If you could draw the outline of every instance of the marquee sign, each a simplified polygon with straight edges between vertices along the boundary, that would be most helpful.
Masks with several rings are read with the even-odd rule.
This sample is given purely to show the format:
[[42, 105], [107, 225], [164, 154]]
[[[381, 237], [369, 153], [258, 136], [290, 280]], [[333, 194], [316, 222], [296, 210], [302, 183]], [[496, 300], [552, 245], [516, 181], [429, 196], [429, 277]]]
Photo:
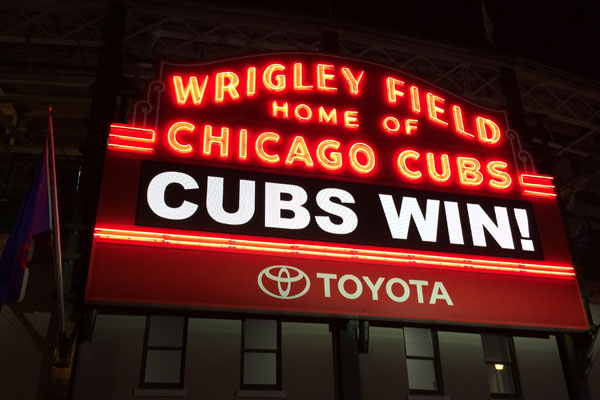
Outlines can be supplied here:
[[518, 135], [510, 129], [504, 112], [482, 108], [408, 74], [379, 65], [340, 57], [308, 53], [282, 53], [189, 64], [160, 63], [158, 79], [148, 85], [145, 99], [133, 104], [128, 124], [111, 124], [86, 297], [89, 303], [168, 306], [343, 316], [573, 330], [588, 329], [550, 177], [537, 174], [531, 156], [521, 148]]

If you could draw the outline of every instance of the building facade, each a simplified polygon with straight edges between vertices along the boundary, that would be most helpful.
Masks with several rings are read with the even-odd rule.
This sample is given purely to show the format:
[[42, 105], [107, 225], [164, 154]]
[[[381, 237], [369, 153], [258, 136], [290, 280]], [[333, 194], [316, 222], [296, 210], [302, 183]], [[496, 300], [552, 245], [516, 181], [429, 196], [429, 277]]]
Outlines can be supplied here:
[[[27, 360], [5, 368], [2, 390], [10, 399], [68, 395], [75, 399], [184, 398], [213, 399], [247, 398], [332, 399], [406, 398], [411, 399], [584, 399], [600, 397], [595, 331], [600, 312], [593, 258], [597, 247], [594, 241], [597, 147], [599, 89], [596, 82], [490, 52], [464, 49], [361, 29], [338, 22], [300, 19], [289, 15], [190, 4], [177, 9], [158, 3], [73, 4], [29, 9], [1, 35], [9, 68], [2, 84], [7, 197], [10, 208], [43, 143], [44, 116], [40, 102], [53, 101], [55, 109], [59, 185], [67, 299], [68, 330], [73, 350], [63, 357], [50, 356], [57, 324], [52, 286], [47, 283], [52, 274], [42, 245], [30, 263], [31, 280], [22, 302], [2, 308], [2, 333], [8, 358]], [[235, 72], [240, 59], [260, 60], [261, 54], [291, 54], [288, 71], [301, 62], [307, 71], [310, 57], [322, 57], [321, 65], [329, 65], [341, 57], [349, 62], [348, 99], [352, 99], [352, 81], [360, 88], [358, 69], [366, 64], [414, 77], [422, 93], [423, 118], [446, 120], [460, 133], [454, 108], [437, 114], [424, 93], [439, 90], [450, 105], [451, 95], [479, 110], [484, 108], [506, 113], [506, 125], [518, 132], [540, 176], [552, 175], [567, 235], [584, 301], [577, 309], [555, 304], [543, 310], [523, 302], [523, 293], [506, 285], [505, 297], [494, 296], [494, 285], [480, 307], [490, 310], [489, 316], [464, 317], [414, 307], [402, 316], [375, 309], [360, 297], [398, 299], [400, 287], [365, 281], [362, 261], [333, 260], [340, 272], [335, 278], [311, 275], [313, 292], [318, 285], [320, 301], [295, 309], [242, 297], [228, 304], [232, 275], [225, 273], [214, 282], [193, 281], [165, 295], [155, 288], [190, 279], [194, 275], [177, 275], [177, 261], [194, 252], [185, 246], [163, 251], [156, 240], [143, 258], [119, 258], [117, 252], [128, 245], [98, 229], [119, 220], [118, 191], [134, 206], [139, 196], [128, 188], [131, 176], [128, 153], [111, 152], [111, 145], [124, 146], [122, 127], [135, 126], [136, 108], [160, 73], [161, 60], [173, 64], [224, 62], [222, 71]], [[254, 268], [252, 253], [229, 237], [229, 253], [189, 259], [198, 268], [212, 268], [223, 260], [223, 254], [236, 253], [233, 268]], [[303, 124], [311, 111], [316, 116], [319, 97], [313, 97], [299, 110], [292, 95], [287, 106], [291, 122], [275, 120], [284, 98], [272, 108], [276, 128]], [[454, 306], [452, 289], [424, 290], [424, 284], [410, 283], [414, 303]], [[271, 270], [279, 280], [262, 291], [289, 298], [294, 268]], [[233, 125], [231, 135], [240, 126], [230, 110], [213, 108], [209, 113], [216, 136], [218, 121]], [[323, 66], [323, 82], [318, 82], [316, 61], [314, 78], [306, 74], [303, 82], [288, 74], [288, 84], [328, 88], [328, 70]], [[523, 286], [530, 296], [549, 290], [561, 297], [559, 286], [544, 286], [550, 277], [535, 277], [536, 286]], [[346, 100], [333, 103], [339, 113], [338, 136], [359, 122], [341, 113]], [[332, 308], [325, 300], [351, 300], [356, 294], [365, 310]], [[377, 242], [377, 233], [354, 238], [354, 255]], [[149, 185], [162, 166], [157, 164], [133, 178]], [[186, 150], [187, 133], [173, 133], [173, 142], [155, 142]], [[225, 100], [235, 100], [231, 75], [220, 83]], [[156, 101], [148, 100], [155, 113], [143, 114], [173, 120], [176, 107], [160, 115]], [[139, 210], [129, 214], [141, 226], [161, 227], [160, 222], [145, 220]], [[250, 97], [248, 69], [244, 69], [238, 95]], [[252, 136], [252, 112], [236, 108]], [[504, 301], [513, 302], [507, 319], [496, 316]], [[292, 175], [299, 186], [311, 175], [304, 170]], [[187, 69], [181, 85], [193, 103]], [[165, 224], [166, 232], [181, 234], [188, 228]], [[518, 256], [522, 264], [532, 265], [543, 260]], [[270, 244], [268, 231], [260, 231], [258, 242]], [[475, 253], [485, 260], [504, 256], [497, 253]], [[233, 231], [234, 238], [248, 240], [252, 233]], [[478, 275], [453, 272], [470, 279], [475, 290]], [[413, 246], [416, 253], [433, 252], [437, 248]], [[214, 287], [212, 304], [201, 295]], [[540, 232], [544, 252], [553, 246]], [[157, 146], [155, 163], [167, 162]], [[585, 326], [568, 318], [584, 314]], [[181, 111], [190, 122], [197, 109]], [[257, 275], [241, 277], [255, 287]], [[400, 93], [404, 88], [387, 86], [388, 93]], [[364, 66], [366, 83], [375, 73]], [[356, 268], [342, 277], [344, 264]], [[493, 137], [493, 131], [482, 129], [484, 139]], [[312, 240], [307, 237], [283, 236], [290, 240]], [[448, 240], [452, 243], [452, 225], [448, 220]], [[396, 129], [391, 119], [382, 131]], [[477, 124], [462, 129], [476, 134]], [[369, 162], [357, 156], [359, 169]], [[166, 209], [179, 205], [166, 198]], [[399, 278], [380, 272], [387, 281]], [[273, 147], [264, 147], [266, 156], [272, 155]], [[228, 206], [242, 205], [241, 196]], [[261, 266], [283, 267], [274, 261]], [[103, 246], [114, 246], [103, 257]], [[112, 274], [100, 275], [111, 264]], [[315, 132], [328, 132], [316, 123]], [[200, 165], [216, 166], [212, 159]], [[39, 383], [14, 385], [10, 381]], [[454, 254], [446, 245], [445, 257]], [[22, 72], [28, 62], [33, 71]], [[359, 143], [371, 143], [363, 135]], [[370, 184], [382, 184], [376, 176]]]

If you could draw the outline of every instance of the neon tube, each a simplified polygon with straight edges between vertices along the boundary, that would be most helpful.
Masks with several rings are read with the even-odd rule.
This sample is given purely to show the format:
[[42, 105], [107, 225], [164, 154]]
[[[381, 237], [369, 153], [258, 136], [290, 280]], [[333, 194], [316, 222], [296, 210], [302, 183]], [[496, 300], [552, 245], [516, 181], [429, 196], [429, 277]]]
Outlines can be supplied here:
[[94, 234], [95, 239], [102, 242], [117, 242], [138, 245], [169, 247], [193, 248], [207, 250], [213, 249], [232, 252], [244, 252], [270, 254], [276, 253], [292, 257], [301, 256], [325, 259], [352, 260], [363, 262], [374, 263], [382, 262], [420, 268], [432, 268], [517, 275], [522, 276], [534, 276], [550, 278], [575, 279], [573, 266], [555, 265], [544, 263], [532, 263], [516, 261], [502, 261], [406, 252], [402, 251], [378, 250], [340, 245], [300, 243], [254, 240], [232, 237], [224, 237], [205, 235], [185, 235], [176, 233], [118, 229], [103, 227], [96, 227]]

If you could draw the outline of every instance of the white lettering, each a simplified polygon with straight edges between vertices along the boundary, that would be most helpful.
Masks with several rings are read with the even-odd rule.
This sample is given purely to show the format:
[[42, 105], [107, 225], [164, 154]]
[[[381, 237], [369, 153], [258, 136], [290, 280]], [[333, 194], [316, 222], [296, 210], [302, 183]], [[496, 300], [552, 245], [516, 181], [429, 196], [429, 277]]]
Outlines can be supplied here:
[[474, 246], [487, 247], [484, 231], [484, 227], [488, 231], [497, 243], [504, 249], [514, 249], [514, 244], [506, 207], [495, 206], [494, 208], [497, 224], [487, 215], [480, 205], [476, 204], [467, 203], [467, 208]]
[[455, 244], [464, 245], [464, 242], [458, 204], [457, 202], [448, 201], [444, 201], [444, 205], [447, 224], [450, 243]]
[[422, 241], [429, 242], [436, 242], [437, 238], [437, 233], [439, 210], [439, 200], [427, 199], [425, 216], [424, 217], [416, 198], [405, 196], [403, 197], [400, 209], [400, 213], [398, 213], [392, 195], [379, 194], [380, 199], [391, 234], [393, 238], [407, 240], [411, 219], [413, 219], [416, 225]]
[[[341, 277], [338, 282], [338, 289], [342, 296], [348, 299], [354, 299], [358, 298], [362, 294], [363, 288], [361, 281], [355, 275], [346, 274]], [[356, 285], [356, 289], [354, 293], [349, 293], [346, 289], [344, 285], [348, 280], [352, 281]]]
[[[409, 298], [410, 292], [409, 286], [407, 285], [405, 281], [399, 278], [391, 278], [386, 284], [386, 293], [390, 299], [396, 302], [404, 302]], [[392, 286], [395, 284], [400, 284], [403, 288], [403, 292], [402, 296], [397, 296], [393, 293]]]
[[322, 273], [318, 273], [316, 274], [317, 278], [323, 279], [324, 291], [324, 297], [326, 298], [331, 298], [330, 281], [333, 280], [337, 279], [337, 274]]
[[[302, 187], [295, 185], [265, 182], [265, 227], [296, 230], [305, 228], [310, 222], [310, 214], [306, 208], [302, 207], [306, 202], [308, 197], [306, 192]], [[284, 218], [280, 215], [282, 210], [287, 210], [293, 212], [293, 217], [289, 218]], [[292, 199], [284, 200], [281, 197], [282, 194], [290, 195]]]
[[438, 281], [434, 282], [431, 293], [425, 291], [430, 287], [428, 280], [417, 280], [411, 279], [407, 281], [400, 278], [394, 277], [387, 280], [383, 277], [371, 278], [367, 276], [358, 276], [350, 274], [343, 275], [338, 279], [336, 274], [316, 272], [316, 278], [323, 280], [323, 292], [324, 298], [332, 298], [332, 282], [337, 280], [337, 288], [340, 295], [344, 298], [350, 300], [354, 300], [359, 298], [363, 295], [365, 283], [370, 290], [370, 296], [373, 301], [379, 301], [379, 292], [385, 281], [385, 292], [389, 299], [397, 303], [402, 303], [410, 299], [411, 291], [410, 285], [414, 286], [416, 293], [416, 302], [419, 304], [426, 304], [425, 296], [429, 296], [429, 304], [435, 304], [439, 301], [445, 301], [448, 306], [454, 306], [453, 302], [443, 283]]
[[451, 299], [442, 282], [435, 281], [433, 287], [432, 293], [431, 295], [429, 304], [435, 304], [438, 299], [441, 300], [445, 300], [446, 302], [449, 306], [453, 306], [453, 303]]
[[318, 205], [323, 211], [339, 217], [343, 220], [341, 224], [334, 224], [329, 216], [316, 216], [315, 219], [320, 228], [327, 232], [335, 234], [347, 234], [353, 232], [356, 228], [358, 223], [358, 219], [355, 213], [349, 208], [331, 201], [331, 198], [337, 198], [343, 203], [355, 204], [355, 200], [351, 194], [344, 190], [333, 188], [325, 188], [318, 192], [316, 199]]
[[160, 217], [171, 220], [183, 220], [192, 216], [198, 208], [198, 205], [184, 200], [180, 207], [171, 207], [165, 203], [165, 192], [167, 187], [172, 184], [179, 184], [186, 190], [198, 189], [199, 187], [196, 181], [190, 175], [179, 172], [170, 171], [160, 173], [151, 180], [148, 186], [147, 193], [147, 201], [150, 208], [154, 213]]
[[418, 303], [423, 303], [423, 286], [428, 286], [428, 281], [418, 280], [409, 280], [409, 284], [414, 285], [416, 286], [417, 290], [417, 297]]
[[377, 299], [378, 301], [378, 291], [383, 283], [385, 279], [385, 278], [381, 277], [377, 279], [377, 280], [374, 285], [368, 276], [363, 276], [363, 279], [371, 291], [372, 293], [372, 300], [376, 301]]
[[224, 179], [221, 177], [208, 176], [206, 200], [207, 211], [211, 218], [218, 222], [229, 225], [241, 225], [247, 222], [253, 217], [255, 210], [255, 181], [240, 179], [239, 202], [238, 210], [234, 213], [230, 213], [224, 210], [223, 206], [224, 192]]

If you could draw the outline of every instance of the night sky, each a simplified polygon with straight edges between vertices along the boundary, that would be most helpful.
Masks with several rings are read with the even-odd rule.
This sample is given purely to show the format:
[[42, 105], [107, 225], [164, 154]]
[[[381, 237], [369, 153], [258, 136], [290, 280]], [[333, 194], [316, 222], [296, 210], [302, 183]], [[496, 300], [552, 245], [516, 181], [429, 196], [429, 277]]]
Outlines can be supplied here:
[[[529, 2], [525, 0], [519, 2], [487, 0], [486, 9], [494, 29], [493, 36], [497, 52], [506, 56], [519, 56], [539, 63], [600, 81], [600, 28], [598, 22], [600, 18], [600, 2], [569, 1], [565, 2]], [[277, 0], [255, 0], [251, 2], [220, 0], [219, 4], [227, 3], [266, 11], [305, 15], [350, 23], [419, 38], [476, 49], [493, 50], [486, 38], [480, 1], [447, 2], [418, 1], [397, 1], [372, 0], [357, 2], [345, 0], [308, 0], [284, 2]]]

